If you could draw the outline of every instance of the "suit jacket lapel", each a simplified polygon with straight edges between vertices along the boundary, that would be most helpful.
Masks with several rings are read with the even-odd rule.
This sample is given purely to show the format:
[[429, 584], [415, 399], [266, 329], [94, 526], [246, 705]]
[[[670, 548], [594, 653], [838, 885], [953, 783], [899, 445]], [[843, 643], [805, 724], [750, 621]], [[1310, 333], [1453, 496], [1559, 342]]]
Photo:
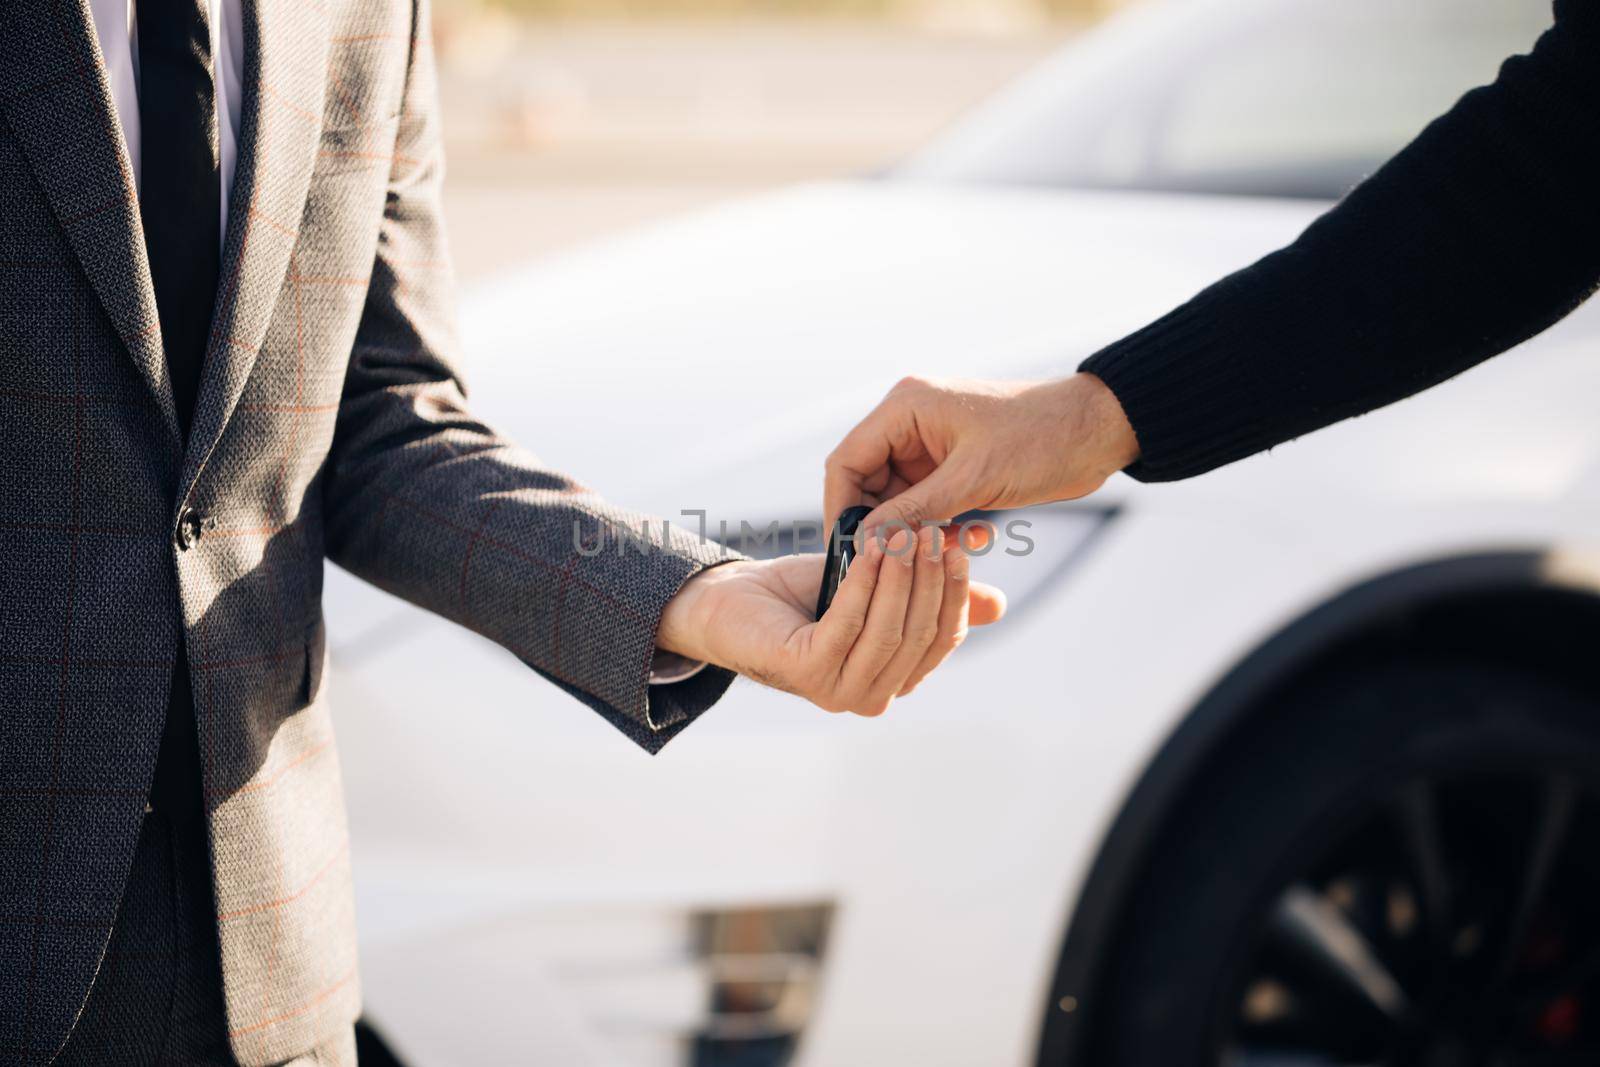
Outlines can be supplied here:
[[245, 0], [243, 6], [246, 61], [236, 164], [217, 297], [181, 484], [185, 499], [238, 403], [275, 309], [298, 234], [320, 136], [329, 42], [322, 3]]
[[154, 398], [176, 444], [179, 434], [139, 215], [136, 187], [86, 1], [0, 3], [0, 69], [5, 71], [2, 89], [6, 118], [91, 285]]

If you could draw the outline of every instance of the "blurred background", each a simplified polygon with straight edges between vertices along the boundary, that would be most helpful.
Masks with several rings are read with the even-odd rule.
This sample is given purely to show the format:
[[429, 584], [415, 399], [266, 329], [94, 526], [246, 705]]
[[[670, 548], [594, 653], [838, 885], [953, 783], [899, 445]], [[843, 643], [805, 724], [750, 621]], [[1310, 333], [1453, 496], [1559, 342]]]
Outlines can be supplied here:
[[448, 212], [458, 272], [468, 282], [504, 266], [729, 196], [796, 181], [858, 173], [894, 161], [1117, 4], [1119, 0], [502, 0], [439, 0], [434, 13], [449, 157]]
[[[1600, 565], [1574, 563], [1600, 527], [1600, 301], [1519, 350], [1397, 407], [1175, 486], [1114, 480], [1089, 499], [1028, 510], [1030, 552], [977, 559], [973, 573], [1006, 589], [1011, 610], [886, 717], [831, 716], [746, 680], [653, 759], [508, 652], [330, 567], [326, 602], [369, 1023], [408, 1067], [1099, 1067], [1123, 1034], [1163, 1041], [1160, 1067], [1459, 1067], [1600, 1064], [1600, 734], [1538, 719], [1552, 680], [1583, 689], [1582, 721], [1600, 721], [1591, 639]], [[695, 527], [687, 512], [782, 533], [758, 553], [783, 551], [819, 520], [822, 457], [899, 376], [1053, 376], [1293, 236], [1551, 22], [1546, 0], [434, 0], [464, 361], [475, 413], [615, 502]], [[1510, 672], [1491, 693], [1507, 724], [1408, 689], [1381, 701], [1395, 669], [1446, 670], [1448, 692], [1484, 692], [1473, 671], [1491, 661]], [[1305, 714], [1337, 680], [1363, 697], [1355, 711]], [[1147, 1026], [1181, 1004], [1186, 1027]]]

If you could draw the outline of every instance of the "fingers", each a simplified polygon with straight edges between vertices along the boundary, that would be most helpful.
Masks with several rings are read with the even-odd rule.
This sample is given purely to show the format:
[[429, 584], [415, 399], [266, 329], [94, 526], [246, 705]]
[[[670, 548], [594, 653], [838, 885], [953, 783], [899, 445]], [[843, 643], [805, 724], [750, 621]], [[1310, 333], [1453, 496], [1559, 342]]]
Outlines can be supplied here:
[[915, 539], [905, 530], [896, 531], [886, 544], [881, 537], [870, 536], [816, 630], [822, 660], [813, 662], [813, 678], [820, 674], [825, 692], [813, 694], [813, 701], [830, 710], [846, 710], [870, 717], [884, 713], [896, 697], [910, 692], [963, 642], [969, 626], [995, 621], [1004, 612], [1004, 596], [991, 587], [969, 581], [969, 557], [937, 527], [926, 527]]
[[918, 419], [918, 410], [927, 410], [928, 386], [919, 379], [909, 378], [897, 384], [859, 424], [851, 430], [828, 457], [825, 465], [824, 518], [829, 527], [846, 507], [863, 503], [877, 503], [899, 494], [901, 490], [926, 478], [935, 470], [942, 454], [926, 439]]
[[970, 561], [959, 545], [959, 538], [953, 537], [943, 544], [941, 564], [942, 590], [934, 637], [900, 688], [897, 695], [908, 695], [932, 671], [964, 642], [969, 624], [969, 581]]
[[983, 521], [976, 521], [963, 524], [952, 524], [946, 531], [948, 541], [953, 541], [962, 549], [969, 552], [976, 552], [985, 548], [992, 540], [992, 525]]
[[898, 693], [911, 673], [922, 660], [937, 636], [943, 589], [943, 561], [940, 551], [941, 534], [937, 529], [924, 529], [918, 535], [912, 560], [913, 584], [901, 632], [899, 644], [893, 656], [869, 686], [867, 700], [859, 712], [868, 715], [881, 714]]
[[992, 624], [1003, 618], [1007, 608], [1007, 599], [1003, 591], [986, 583], [972, 582], [970, 586], [968, 602], [970, 626], [980, 626]]
[[844, 509], [862, 502], [866, 493], [867, 479], [877, 477], [881, 479], [887, 470], [892, 451], [891, 440], [885, 426], [888, 416], [880, 405], [847, 434], [825, 461], [824, 508], [825, 529], [829, 529]]
[[863, 520], [862, 526], [870, 531], [882, 528], [899, 528], [920, 529], [929, 524], [952, 519], [973, 505], [968, 502], [973, 489], [963, 474], [963, 466], [959, 459], [953, 457], [945, 463], [935, 468], [924, 478], [878, 506]]
[[[872, 702], [878, 679], [900, 648], [909, 603], [915, 581], [915, 546], [907, 531], [899, 531], [885, 544], [878, 547], [881, 556], [878, 579], [864, 625], [842, 667], [840, 681], [850, 711], [863, 711]], [[879, 545], [880, 538], [867, 538], [869, 547]]]
[[883, 547], [878, 538], [867, 538], [863, 549], [849, 569], [839, 587], [831, 604], [817, 625], [817, 634], [820, 646], [829, 659], [842, 665], [854, 647], [866, 623], [876, 588], [884, 556]]

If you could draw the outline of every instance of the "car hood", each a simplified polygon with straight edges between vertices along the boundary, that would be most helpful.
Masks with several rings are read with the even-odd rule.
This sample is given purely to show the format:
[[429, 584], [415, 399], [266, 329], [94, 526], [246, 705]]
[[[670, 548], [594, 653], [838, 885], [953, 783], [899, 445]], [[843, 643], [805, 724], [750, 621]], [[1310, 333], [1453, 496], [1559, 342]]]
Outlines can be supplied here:
[[[1038, 376], [1068, 372], [1085, 355], [1180, 302], [1205, 284], [1292, 239], [1324, 205], [1298, 201], [964, 187], [866, 180], [805, 186], [732, 203], [518, 269], [476, 287], [463, 302], [463, 331], [474, 409], [546, 459], [620, 501], [672, 517], [687, 509], [757, 519], [811, 517], [819, 506], [822, 458], [838, 437], [902, 375]], [[1200, 491], [1232, 496], [1317, 490], [1372, 494], [1560, 494], [1582, 480], [1594, 452], [1595, 315], [1583, 314], [1542, 348], [1543, 374], [1488, 367], [1416, 404], [1406, 418], [1372, 416], [1328, 446], [1319, 438], [1296, 448], [1296, 462], [1251, 461], [1194, 484]]]

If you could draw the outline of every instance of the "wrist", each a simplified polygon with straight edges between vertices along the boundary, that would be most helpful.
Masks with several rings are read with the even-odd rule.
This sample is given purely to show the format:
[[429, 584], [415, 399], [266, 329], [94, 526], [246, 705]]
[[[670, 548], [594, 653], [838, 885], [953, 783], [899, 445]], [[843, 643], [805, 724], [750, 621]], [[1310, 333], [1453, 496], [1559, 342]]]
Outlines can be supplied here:
[[1057, 398], [1058, 410], [1069, 413], [1063, 424], [1066, 438], [1063, 446], [1079, 479], [1090, 478], [1096, 485], [1135, 462], [1140, 456], [1140, 445], [1119, 399], [1104, 381], [1091, 373], [1079, 372], [1054, 384], [1062, 395]]
[[725, 666], [707, 639], [710, 630], [711, 607], [708, 594], [714, 586], [730, 577], [733, 572], [745, 565], [744, 561], [731, 561], [699, 571], [688, 579], [664, 608], [656, 635], [656, 648], [693, 660]]
[[703, 629], [698, 623], [707, 571], [701, 571], [689, 577], [665, 606], [658, 627], [655, 645], [658, 650], [697, 660], [706, 659], [701, 650]]
[[1090, 373], [1083, 373], [1076, 376], [1085, 380], [1085, 387], [1091, 395], [1091, 406], [1095, 413], [1094, 421], [1099, 433], [1099, 453], [1110, 467], [1109, 473], [1119, 472], [1140, 458], [1140, 446], [1133, 428], [1120, 401], [1112, 389], [1099, 377]]

